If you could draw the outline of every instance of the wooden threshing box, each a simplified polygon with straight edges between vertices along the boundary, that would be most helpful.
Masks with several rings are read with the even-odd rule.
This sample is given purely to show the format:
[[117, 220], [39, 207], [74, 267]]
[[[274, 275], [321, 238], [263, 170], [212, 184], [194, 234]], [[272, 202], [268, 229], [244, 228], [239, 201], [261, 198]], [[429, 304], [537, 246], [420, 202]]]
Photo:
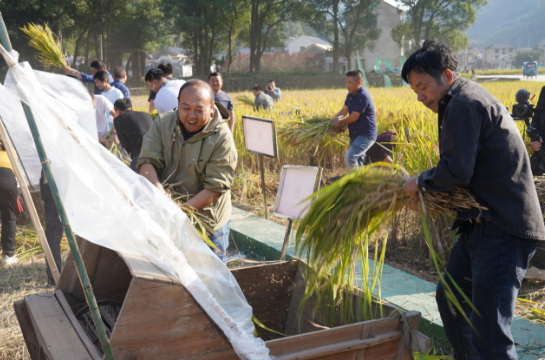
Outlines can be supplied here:
[[[116, 360], [176, 360], [180, 359], [223, 360], [238, 359], [228, 340], [177, 279], [163, 272], [143, 257], [117, 253], [79, 238], [80, 249], [107, 330]], [[273, 356], [278, 360], [297, 359], [359, 360], [410, 359], [409, 333], [400, 316], [390, 317], [331, 328], [327, 328], [319, 316], [312, 317], [312, 300], [300, 320], [295, 316], [305, 285], [300, 269], [304, 264], [295, 260], [286, 262], [242, 268], [232, 270], [250, 305], [256, 318], [269, 328], [285, 334], [285, 338], [256, 326], [259, 337], [264, 339]], [[29, 295], [13, 304], [32, 360], [100, 360], [103, 356], [93, 328], [72, 257], [69, 255], [55, 292]], [[405, 317], [411, 329], [418, 329], [421, 314], [417, 312], [406, 312]], [[384, 314], [389, 315], [395, 308], [385, 305]], [[422, 350], [426, 351], [430, 340], [424, 337]]]

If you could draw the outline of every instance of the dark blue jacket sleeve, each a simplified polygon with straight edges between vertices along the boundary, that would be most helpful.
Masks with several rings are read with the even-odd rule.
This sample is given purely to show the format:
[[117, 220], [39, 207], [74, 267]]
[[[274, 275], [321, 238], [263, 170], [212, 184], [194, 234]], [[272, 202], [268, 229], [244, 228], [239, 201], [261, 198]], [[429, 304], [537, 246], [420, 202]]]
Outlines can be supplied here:
[[352, 112], [356, 112], [362, 114], [364, 113], [367, 108], [369, 104], [369, 103], [366, 97], [362, 96], [361, 96], [357, 98], [354, 103], [354, 107], [352, 108]]
[[80, 72], [80, 74], [82, 78], [81, 80], [84, 82], [90, 83], [94, 83], [94, 80], [93, 75], [88, 75], [84, 73]]

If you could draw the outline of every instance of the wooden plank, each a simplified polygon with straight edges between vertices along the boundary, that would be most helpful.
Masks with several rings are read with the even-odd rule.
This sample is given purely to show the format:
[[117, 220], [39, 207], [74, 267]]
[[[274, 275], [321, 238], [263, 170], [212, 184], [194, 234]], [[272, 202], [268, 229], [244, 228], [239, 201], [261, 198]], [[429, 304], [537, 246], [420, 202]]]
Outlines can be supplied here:
[[[283, 333], [288, 316], [293, 289], [296, 287], [294, 282], [298, 264], [297, 261], [285, 262], [249, 267], [232, 270], [232, 273], [240, 286], [248, 302], [253, 309], [253, 315], [267, 327], [273, 330]], [[259, 336], [266, 341], [272, 339], [279, 338], [280, 336], [265, 330], [259, 327], [255, 327]]]
[[[102, 247], [89, 242], [81, 238], [79, 239], [83, 240], [79, 244], [80, 253], [89, 278], [91, 284], [93, 284], [95, 274], [97, 265], [101, 252]], [[70, 278], [68, 287], [68, 291], [76, 298], [80, 301], [85, 301], [85, 297], [77, 271], [75, 265], [74, 266]]]
[[25, 296], [25, 303], [38, 339], [39, 344], [49, 360], [93, 360], [85, 348], [57, 300], [54, 294], [48, 293], [38, 294]]
[[[271, 348], [271, 355], [275, 356], [277, 360], [285, 360], [296, 359], [301, 360], [320, 359], [328, 357], [332, 355], [337, 355], [336, 359], [341, 353], [350, 352], [352, 357], [355, 357], [358, 349], [371, 349], [379, 347], [382, 348], [382, 345], [389, 345], [384, 348], [390, 348], [389, 353], [395, 354], [395, 345], [402, 336], [400, 332], [395, 331], [395, 332], [386, 333], [373, 338], [361, 340], [360, 338], [346, 341], [341, 341], [330, 344], [316, 343], [312, 347], [302, 350], [296, 352], [292, 352], [280, 355], [276, 353]], [[381, 357], [370, 357], [370, 359], [379, 360]], [[378, 352], [375, 352], [374, 356], [377, 356]]]
[[32, 360], [40, 360], [40, 347], [36, 336], [35, 331], [33, 326], [24, 300], [20, 300], [13, 303], [15, 313], [17, 317], [28, 351], [30, 356]]
[[102, 356], [98, 352], [94, 344], [90, 340], [88, 336], [75, 316], [69, 304], [61, 290], [55, 290], [55, 296], [60, 305], [82, 343], [85, 347], [89, 353], [91, 357], [95, 360], [101, 360]]
[[427, 353], [431, 344], [431, 339], [417, 330], [415, 329], [411, 329], [412, 334], [414, 338], [412, 342], [411, 343], [411, 348], [413, 351], [417, 351], [421, 352], [425, 354]]
[[119, 256], [123, 259], [125, 263], [128, 267], [130, 271], [132, 276], [138, 278], [146, 280], [155, 281], [163, 283], [170, 284], [176, 283], [181, 285], [178, 279], [176, 279], [162, 271], [147, 259], [141, 255], [119, 252], [117, 252]]
[[116, 359], [150, 359], [159, 360], [182, 359], [232, 349], [229, 342], [184, 287], [155, 282], [134, 278], [131, 284], [111, 337], [111, 345]]

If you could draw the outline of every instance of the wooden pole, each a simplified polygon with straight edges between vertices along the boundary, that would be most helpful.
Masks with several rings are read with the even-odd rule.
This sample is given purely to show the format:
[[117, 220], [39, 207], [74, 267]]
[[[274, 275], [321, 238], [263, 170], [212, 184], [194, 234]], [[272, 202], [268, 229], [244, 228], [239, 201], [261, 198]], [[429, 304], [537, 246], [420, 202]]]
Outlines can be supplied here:
[[285, 259], [287, 252], [287, 248], [288, 248], [291, 231], [293, 220], [292, 218], [288, 218], [288, 226], [287, 226], [281, 254], [280, 259], [281, 261], [285, 260]]
[[43, 169], [51, 190], [52, 195], [54, 200], [67, 237], [71, 252], [85, 296], [88, 305], [92, 315], [93, 320], [106, 360], [114, 360], [113, 354], [100, 312], [92, 288], [86, 269], [67, 215], [54, 178], [51, 169], [50, 164], [45, 151], [37, 125], [33, 116], [31, 108], [26, 103], [21, 102], [27, 120], [38, 152]]
[[22, 172], [10, 139], [7, 134], [7, 132], [2, 118], [0, 118], [0, 139], [4, 145], [9, 158], [14, 170], [14, 172], [19, 183], [23, 198], [35, 229], [53, 276], [56, 283], [59, 281], [60, 275], [52, 254], [48, 243], [31, 195]]
[[268, 219], [268, 212], [266, 198], [265, 176], [264, 164], [263, 155], [259, 155], [260, 159], [260, 160], [261, 182], [263, 195], [264, 211], [264, 215], [265, 219]]

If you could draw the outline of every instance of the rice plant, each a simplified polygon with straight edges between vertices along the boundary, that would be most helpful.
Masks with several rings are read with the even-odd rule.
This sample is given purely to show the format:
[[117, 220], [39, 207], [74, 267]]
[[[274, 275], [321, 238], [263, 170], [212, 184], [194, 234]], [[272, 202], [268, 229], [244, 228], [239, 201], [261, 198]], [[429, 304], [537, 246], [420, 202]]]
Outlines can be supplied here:
[[67, 66], [65, 59], [65, 54], [62, 48], [61, 39], [56, 36], [50, 29], [47, 24], [45, 26], [29, 23], [26, 27], [20, 28], [30, 40], [29, 44], [38, 51], [37, 59], [44, 65], [56, 67], [62, 69], [66, 68]]

